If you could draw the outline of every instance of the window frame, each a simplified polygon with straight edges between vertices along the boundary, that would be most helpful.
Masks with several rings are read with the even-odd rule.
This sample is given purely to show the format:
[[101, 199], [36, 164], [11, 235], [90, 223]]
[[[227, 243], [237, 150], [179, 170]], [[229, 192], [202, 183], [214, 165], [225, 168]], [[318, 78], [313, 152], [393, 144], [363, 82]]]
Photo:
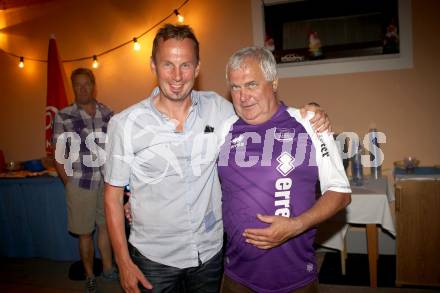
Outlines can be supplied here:
[[[390, 54], [330, 59], [307, 61], [296, 63], [287, 63], [277, 64], [279, 77], [283, 78], [338, 74], [391, 70], [407, 69], [413, 67], [412, 34], [412, 21], [411, 0], [398, 0], [400, 53], [394, 54]], [[251, 0], [253, 39], [254, 45], [259, 46], [264, 46], [265, 25], [264, 20], [264, 8], [262, 0]], [[277, 0], [265, 0], [266, 3], [278, 4], [284, 2]]]

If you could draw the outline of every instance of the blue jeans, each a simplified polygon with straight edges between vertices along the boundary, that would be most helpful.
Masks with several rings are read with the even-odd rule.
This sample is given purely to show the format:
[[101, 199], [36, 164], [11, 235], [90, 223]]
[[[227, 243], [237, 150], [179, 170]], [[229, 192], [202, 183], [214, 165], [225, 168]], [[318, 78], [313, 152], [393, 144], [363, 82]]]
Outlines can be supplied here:
[[141, 286], [141, 292], [162, 293], [218, 293], [220, 289], [220, 285], [223, 269], [223, 256], [221, 251], [204, 264], [201, 264], [197, 267], [193, 267], [181, 269], [165, 265], [152, 261], [145, 257], [134, 247], [130, 245], [130, 252], [132, 260], [136, 264], [153, 286], [153, 290], [147, 290]]

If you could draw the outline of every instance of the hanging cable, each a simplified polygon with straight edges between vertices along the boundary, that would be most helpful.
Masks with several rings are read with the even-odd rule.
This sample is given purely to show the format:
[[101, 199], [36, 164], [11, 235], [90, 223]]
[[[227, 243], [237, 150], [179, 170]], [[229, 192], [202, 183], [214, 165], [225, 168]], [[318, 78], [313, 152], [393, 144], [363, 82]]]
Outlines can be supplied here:
[[[145, 31], [139, 35], [121, 44], [97, 54], [87, 56], [83, 57], [68, 59], [60, 61], [66, 63], [68, 63], [80, 61], [87, 60], [92, 58], [94, 62], [93, 61], [93, 66], [95, 66], [95, 60], [98, 68], [99, 65], [97, 59], [97, 58], [101, 56], [109, 53], [127, 45], [131, 43], [136, 39], [137, 41], [142, 37], [151, 31], [171, 17], [177, 16], [179, 20], [179, 14], [182, 18], [183, 23], [183, 18], [178, 11], [180, 9], [187, 4], [191, 0], [185, 0], [184, 2], [170, 13]], [[17, 55], [17, 54], [0, 49], [0, 51], [6, 54], [17, 58], [21, 61], [21, 58], [31, 61], [40, 62], [48, 62], [44, 59], [33, 58]], [[24, 62], [23, 65], [24, 67]]]

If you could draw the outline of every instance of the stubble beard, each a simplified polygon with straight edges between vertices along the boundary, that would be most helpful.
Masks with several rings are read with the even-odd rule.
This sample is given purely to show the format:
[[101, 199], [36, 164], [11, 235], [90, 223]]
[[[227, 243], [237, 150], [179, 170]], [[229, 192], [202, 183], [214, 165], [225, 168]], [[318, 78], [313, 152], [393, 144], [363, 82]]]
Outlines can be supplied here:
[[162, 96], [168, 100], [172, 101], [173, 102], [181, 102], [185, 100], [189, 97], [190, 97], [191, 91], [193, 90], [193, 86], [191, 86], [188, 90], [182, 89], [182, 91], [178, 93], [174, 92], [169, 88], [169, 90], [168, 92], [161, 89]]

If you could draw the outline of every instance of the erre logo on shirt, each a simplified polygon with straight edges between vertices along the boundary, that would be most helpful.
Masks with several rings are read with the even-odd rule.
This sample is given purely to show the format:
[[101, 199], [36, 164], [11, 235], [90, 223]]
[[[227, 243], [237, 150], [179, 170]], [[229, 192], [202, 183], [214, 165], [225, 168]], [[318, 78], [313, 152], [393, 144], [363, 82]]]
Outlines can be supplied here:
[[286, 176], [295, 168], [293, 164], [294, 160], [294, 158], [291, 154], [287, 152], [283, 152], [280, 156], [278, 156], [277, 160], [280, 164], [276, 168], [278, 172], [282, 174], [284, 176]]
[[274, 204], [276, 208], [275, 215], [287, 217], [290, 217], [290, 191], [292, 187], [292, 180], [286, 176], [295, 168], [293, 164], [294, 158], [291, 154], [287, 152], [283, 152], [280, 156], [277, 157], [277, 161], [280, 163], [276, 169], [283, 177], [276, 180], [275, 185], [275, 200]]
[[318, 138], [321, 144], [320, 146], [321, 150], [321, 154], [323, 158], [325, 157], [329, 157], [329, 152], [327, 147], [323, 140], [322, 136], [320, 135], [318, 135]]
[[274, 196], [275, 196], [275, 200], [274, 204], [276, 208], [275, 215], [280, 216], [286, 217], [290, 217], [290, 191], [292, 187], [292, 180], [289, 178], [284, 177], [277, 179], [275, 183], [275, 188], [276, 190]]

